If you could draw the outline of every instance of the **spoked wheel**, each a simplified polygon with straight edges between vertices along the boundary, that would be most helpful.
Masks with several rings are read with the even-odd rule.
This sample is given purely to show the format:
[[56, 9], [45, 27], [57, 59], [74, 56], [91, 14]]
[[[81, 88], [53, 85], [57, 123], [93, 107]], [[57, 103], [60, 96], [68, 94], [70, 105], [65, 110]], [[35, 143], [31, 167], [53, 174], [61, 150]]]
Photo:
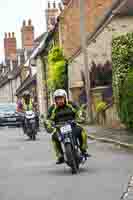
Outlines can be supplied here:
[[71, 166], [72, 170], [72, 174], [77, 174], [78, 173], [79, 165], [76, 161], [76, 157], [74, 155], [71, 144], [67, 143], [65, 146], [67, 159], [68, 161], [69, 166]]

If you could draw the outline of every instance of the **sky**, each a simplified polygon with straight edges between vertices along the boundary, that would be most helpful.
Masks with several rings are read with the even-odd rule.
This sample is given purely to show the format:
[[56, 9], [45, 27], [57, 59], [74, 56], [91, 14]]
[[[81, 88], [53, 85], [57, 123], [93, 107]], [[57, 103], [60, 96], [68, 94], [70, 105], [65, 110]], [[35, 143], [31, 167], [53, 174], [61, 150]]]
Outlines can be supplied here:
[[[17, 48], [21, 48], [21, 32], [22, 23], [24, 19], [26, 20], [31, 19], [33, 24], [35, 27], [35, 35], [36, 37], [45, 31], [46, 31], [46, 27], [45, 12], [44, 12], [47, 6], [48, 0], [0, 0], [0, 60], [1, 62], [4, 58], [4, 52], [3, 45], [4, 33], [7, 32], [15, 32], [15, 33], [17, 40]], [[57, 3], [61, 0], [55, 0]], [[52, 2], [53, 2], [53, 0], [49, 0]]]

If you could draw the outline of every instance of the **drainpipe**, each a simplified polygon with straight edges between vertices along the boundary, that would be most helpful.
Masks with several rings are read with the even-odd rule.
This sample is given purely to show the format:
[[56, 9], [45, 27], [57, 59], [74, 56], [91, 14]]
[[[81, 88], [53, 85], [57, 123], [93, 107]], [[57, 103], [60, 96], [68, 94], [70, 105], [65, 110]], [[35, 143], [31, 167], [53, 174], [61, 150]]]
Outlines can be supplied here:
[[84, 63], [85, 79], [85, 85], [87, 101], [87, 122], [88, 120], [91, 124], [93, 122], [92, 107], [92, 102], [91, 89], [90, 72], [88, 61], [88, 57], [87, 46], [86, 39], [85, 22], [85, 0], [79, 0], [80, 10], [80, 33], [81, 43], [83, 55]]

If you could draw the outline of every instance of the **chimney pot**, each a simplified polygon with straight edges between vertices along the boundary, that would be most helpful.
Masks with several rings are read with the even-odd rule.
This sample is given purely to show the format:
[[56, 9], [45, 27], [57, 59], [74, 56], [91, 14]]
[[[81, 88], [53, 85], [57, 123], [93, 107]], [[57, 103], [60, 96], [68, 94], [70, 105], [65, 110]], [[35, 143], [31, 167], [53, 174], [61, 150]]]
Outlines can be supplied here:
[[58, 3], [59, 9], [61, 12], [63, 9], [63, 8], [61, 4], [62, 3]]
[[56, 8], [56, 4], [54, 0], [53, 4], [53, 8]]
[[48, 9], [52, 8], [51, 7], [50, 2], [48, 2]]
[[10, 39], [11, 36], [11, 33], [9, 31], [8, 35]]
[[31, 26], [32, 22], [30, 18], [28, 21], [28, 25]]
[[7, 33], [5, 31], [5, 38], [7, 38]]
[[15, 34], [16, 33], [12, 32], [12, 38], [15, 38]]
[[24, 27], [26, 25], [26, 21], [24, 19], [23, 24]]

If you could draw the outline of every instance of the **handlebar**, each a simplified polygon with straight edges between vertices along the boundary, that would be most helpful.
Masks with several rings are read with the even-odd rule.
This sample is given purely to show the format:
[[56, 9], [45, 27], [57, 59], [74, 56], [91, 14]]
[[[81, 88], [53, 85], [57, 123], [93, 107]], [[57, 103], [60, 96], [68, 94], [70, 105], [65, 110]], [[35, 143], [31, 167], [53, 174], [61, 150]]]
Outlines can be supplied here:
[[53, 126], [56, 128], [60, 128], [60, 127], [65, 125], [66, 124], [76, 125], [76, 124], [75, 120], [67, 120], [69, 121], [61, 122], [60, 122], [56, 124], [54, 122]]

